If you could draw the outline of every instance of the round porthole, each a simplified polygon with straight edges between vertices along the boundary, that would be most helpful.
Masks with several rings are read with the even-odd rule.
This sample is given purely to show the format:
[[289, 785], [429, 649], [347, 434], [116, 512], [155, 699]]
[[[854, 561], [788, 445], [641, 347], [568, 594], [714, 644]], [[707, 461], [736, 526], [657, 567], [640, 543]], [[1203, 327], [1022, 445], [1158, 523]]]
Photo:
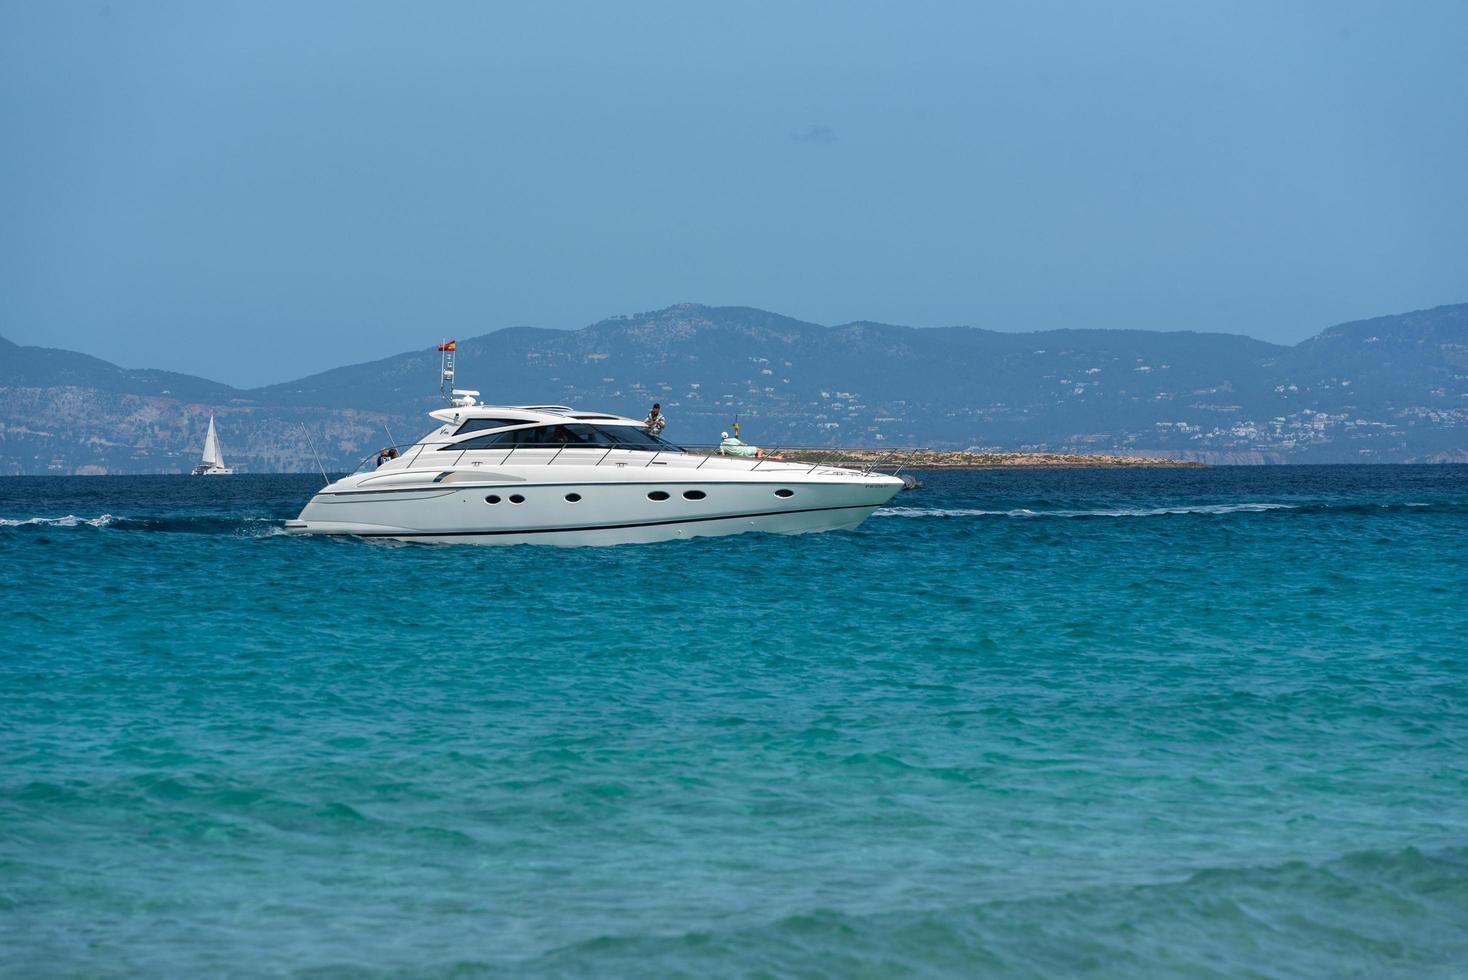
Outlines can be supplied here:
[[700, 490], [688, 490], [683, 493], [683, 498], [690, 500], [701, 500], [706, 498], [706, 493]]
[[669, 499], [670, 495], [664, 491], [658, 490], [648, 493], [648, 499], [656, 501], [664, 501]]
[[565, 495], [565, 501], [574, 503], [578, 502], [582, 499], [579, 493], [572, 492]]
[[509, 501], [513, 504], [520, 504], [524, 502], [525, 498], [519, 494], [514, 494], [509, 497]]
[[786, 488], [782, 488], [775, 491], [775, 496], [783, 498], [788, 498], [794, 496], [794, 491]]
[[490, 495], [485, 497], [485, 502], [490, 505], [501, 503], [501, 498], [497, 495]]

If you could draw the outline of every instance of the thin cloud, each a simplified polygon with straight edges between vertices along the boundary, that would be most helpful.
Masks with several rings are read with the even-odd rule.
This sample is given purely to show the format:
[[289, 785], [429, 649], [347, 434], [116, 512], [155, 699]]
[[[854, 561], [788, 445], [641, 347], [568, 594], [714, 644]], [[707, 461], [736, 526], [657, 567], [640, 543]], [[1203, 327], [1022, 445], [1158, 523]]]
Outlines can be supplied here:
[[832, 127], [822, 124], [809, 124], [802, 130], [791, 134], [792, 140], [823, 145], [830, 145], [837, 142], [837, 135]]

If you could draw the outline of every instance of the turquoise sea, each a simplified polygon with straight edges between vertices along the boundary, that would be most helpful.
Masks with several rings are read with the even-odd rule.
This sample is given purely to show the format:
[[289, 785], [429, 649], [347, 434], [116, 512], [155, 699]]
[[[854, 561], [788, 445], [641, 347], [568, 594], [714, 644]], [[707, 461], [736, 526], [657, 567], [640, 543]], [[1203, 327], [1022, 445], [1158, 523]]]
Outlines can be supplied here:
[[280, 529], [321, 481], [310, 477], [7, 479], [0, 481], [0, 967], [5, 976], [732, 976], [1463, 977], [1468, 965], [1468, 467], [1281, 467], [1176, 471], [932, 473], [855, 532], [786, 537], [755, 535], [606, 549], [448, 547], [286, 537]]

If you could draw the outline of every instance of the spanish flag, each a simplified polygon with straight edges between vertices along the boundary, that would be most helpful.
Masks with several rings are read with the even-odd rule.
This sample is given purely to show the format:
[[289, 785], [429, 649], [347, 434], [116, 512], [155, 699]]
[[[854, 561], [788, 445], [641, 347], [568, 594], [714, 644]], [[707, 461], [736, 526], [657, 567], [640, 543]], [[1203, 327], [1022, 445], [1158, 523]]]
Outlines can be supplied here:
[[452, 352], [456, 351], [456, 340], [451, 340], [446, 343], [439, 344], [437, 348], [439, 352]]

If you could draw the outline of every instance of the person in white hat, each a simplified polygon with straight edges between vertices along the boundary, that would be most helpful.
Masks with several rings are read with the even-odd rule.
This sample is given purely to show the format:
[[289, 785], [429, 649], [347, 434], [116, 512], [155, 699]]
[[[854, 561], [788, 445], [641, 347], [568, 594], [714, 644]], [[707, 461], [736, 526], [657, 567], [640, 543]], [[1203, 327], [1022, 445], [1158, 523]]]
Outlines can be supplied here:
[[731, 437], [728, 432], [722, 432], [718, 451], [723, 455], [742, 457], [766, 458], [766, 453], [758, 447], [749, 445], [743, 442], [737, 437]]

